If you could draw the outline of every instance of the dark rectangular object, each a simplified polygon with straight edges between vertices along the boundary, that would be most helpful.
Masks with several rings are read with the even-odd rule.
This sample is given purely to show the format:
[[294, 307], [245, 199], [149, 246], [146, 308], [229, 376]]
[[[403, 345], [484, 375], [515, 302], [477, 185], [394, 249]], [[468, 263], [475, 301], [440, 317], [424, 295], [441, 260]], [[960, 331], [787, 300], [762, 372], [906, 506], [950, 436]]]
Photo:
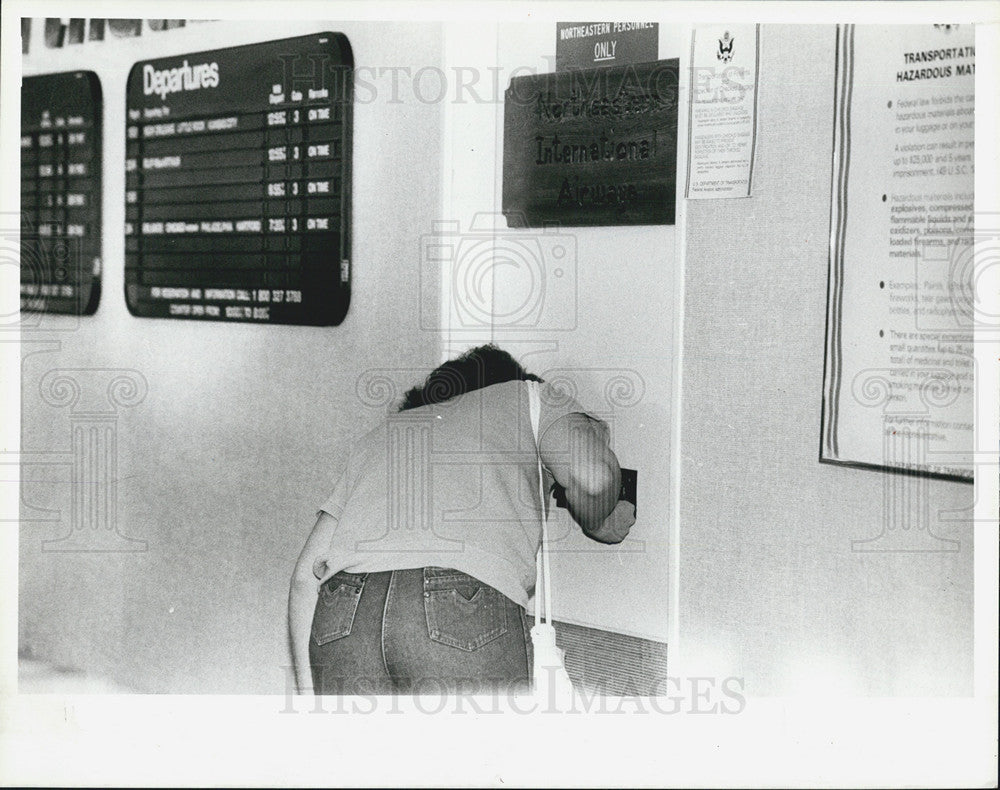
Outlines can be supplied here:
[[659, 32], [657, 23], [587, 22], [558, 22], [556, 28], [556, 71], [578, 68], [612, 67], [625, 64], [655, 61], [658, 57]]
[[140, 316], [336, 326], [344, 320], [350, 300], [350, 227], [353, 58], [350, 42], [342, 33], [325, 33], [140, 62], [131, 69], [127, 85], [126, 174], [126, 302], [131, 313]]
[[136, 172], [126, 174], [126, 187], [132, 189], [141, 186], [149, 194], [156, 190], [167, 189], [171, 187], [196, 185], [241, 183], [246, 184], [263, 184], [265, 171], [263, 166], [258, 166], [243, 168], [223, 168], [199, 171], [166, 171], [150, 174], [143, 174], [141, 178]]
[[512, 78], [505, 95], [503, 187], [503, 211], [509, 227], [578, 226], [674, 224], [678, 104], [678, 59], [672, 59], [619, 67], [578, 70]]
[[20, 280], [21, 310], [76, 315], [91, 315], [97, 310], [101, 291], [101, 160], [103, 100], [100, 80], [94, 72], [80, 71], [23, 78], [21, 92], [21, 176], [22, 210], [20, 224]]
[[637, 470], [621, 467], [621, 484], [619, 500], [625, 500], [637, 506]]

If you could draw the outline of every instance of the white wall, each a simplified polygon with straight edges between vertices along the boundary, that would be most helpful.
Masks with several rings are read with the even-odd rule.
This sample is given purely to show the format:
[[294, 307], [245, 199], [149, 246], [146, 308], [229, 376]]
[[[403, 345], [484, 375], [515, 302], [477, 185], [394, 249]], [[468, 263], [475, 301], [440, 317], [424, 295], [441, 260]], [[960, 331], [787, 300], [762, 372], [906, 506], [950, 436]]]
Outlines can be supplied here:
[[[460, 304], [481, 299], [461, 285], [445, 282], [444, 315], [449, 350], [491, 340], [513, 352], [531, 372], [576, 384], [580, 402], [614, 423], [614, 448], [623, 466], [639, 469], [638, 520], [628, 540], [616, 548], [586, 540], [564, 512], [557, 509], [553, 562], [555, 617], [563, 620], [666, 642], [668, 632], [669, 558], [672, 398], [677, 288], [680, 275], [675, 226], [561, 228], [554, 237], [537, 230], [508, 230], [501, 215], [503, 144], [502, 94], [512, 75], [554, 71], [555, 23], [544, 21], [537, 23], [485, 23], [449, 28], [447, 64], [450, 71], [465, 68], [470, 75], [496, 70], [500, 97], [484, 76], [478, 95], [494, 99], [477, 103], [467, 90], [446, 117], [445, 212], [465, 234], [479, 214], [482, 232], [502, 253], [536, 241], [542, 256], [538, 269], [547, 279], [544, 308], [549, 316], [547, 330], [529, 320], [513, 325], [501, 318], [470, 332], [471, 321], [458, 313]], [[514, 316], [525, 299], [530, 267], [498, 266], [487, 295], [496, 316]], [[555, 243], [564, 243], [574, 254], [575, 290], [552, 278], [563, 262], [545, 254]], [[660, 59], [682, 55], [683, 32], [679, 26], [661, 25]]]
[[[137, 39], [46, 50], [37, 31], [26, 74], [93, 68], [101, 77], [105, 97], [104, 297], [94, 318], [57, 320], [24, 347], [22, 449], [32, 454], [22, 493], [20, 646], [45, 659], [106, 674], [143, 692], [281, 691], [287, 663], [284, 608], [289, 573], [344, 442], [377, 419], [385, 406], [358, 392], [359, 376], [377, 367], [402, 386], [454, 349], [493, 339], [537, 372], [566, 371], [586, 406], [613, 413], [615, 449], [624, 465], [639, 469], [639, 522], [623, 547], [601, 547], [564, 528], [555, 561], [558, 618], [665, 641], [669, 584], [680, 581], [679, 646], [687, 672], [744, 676], [747, 693], [968, 693], [971, 681], [971, 533], [954, 514], [972, 503], [970, 486], [935, 481], [928, 490], [935, 533], [959, 541], [959, 552], [852, 553], [851, 541], [879, 534], [886, 474], [818, 464], [827, 255], [834, 40], [832, 28], [764, 27], [761, 39], [760, 133], [752, 199], [692, 202], [685, 240], [680, 226], [567, 229], [576, 247], [576, 292], [551, 308], [574, 319], [556, 331], [512, 330], [491, 321], [479, 328], [457, 317], [457, 300], [470, 298], [420, 264], [436, 220], [456, 221], [466, 235], [476, 213], [501, 211], [503, 91], [515, 65], [551, 71], [555, 25], [329, 23], [212, 23]], [[270, 327], [136, 319], [127, 314], [122, 296], [124, 191], [124, 86], [129, 67], [140, 59], [326, 30], [346, 32], [358, 65], [444, 68], [449, 93], [436, 101], [432, 72], [419, 88], [404, 77], [394, 98], [388, 76], [376, 81], [377, 99], [355, 106], [353, 300], [346, 322], [337, 328]], [[70, 489], [62, 460], [69, 445], [69, 414], [42, 401], [41, 378], [54, 368], [132, 369], [149, 384], [146, 399], [118, 416], [118, 521], [125, 533], [149, 544], [145, 553], [56, 554], [41, 547], [69, 530]], [[677, 327], [681, 240], [685, 243], [681, 470], [671, 469]], [[456, 92], [456, 67], [499, 68], [498, 90], [480, 83], [482, 103]], [[501, 313], [515, 305], [524, 281], [498, 279], [486, 290], [487, 307]], [[683, 31], [663, 25], [659, 57], [684, 56]], [[642, 386], [612, 407], [603, 393], [617, 375]], [[680, 529], [680, 580], [669, 573], [671, 526]], [[671, 524], [671, 484], [681, 471], [680, 524]], [[531, 231], [506, 231], [501, 220], [500, 246], [534, 238]]]
[[[929, 515], [929, 524], [893, 524], [882, 501], [887, 486], [918, 485], [918, 478], [818, 464], [826, 302], [835, 40], [834, 26], [763, 26], [761, 35], [759, 129], [753, 198], [689, 203], [685, 282], [679, 648], [683, 672], [744, 676], [748, 695], [795, 694], [947, 695], [972, 693], [972, 486], [932, 480], [921, 500]], [[910, 536], [869, 544], [869, 548], [904, 547], [910, 551], [853, 551], [852, 542], [876, 537], [893, 526], [911, 530]]]
[[[126, 310], [123, 291], [125, 79], [136, 60], [331, 30], [348, 34], [357, 66], [418, 68], [441, 65], [442, 33], [437, 23], [213, 22], [165, 32], [54, 49], [44, 48], [37, 19], [33, 47], [24, 60], [25, 75], [89, 68], [100, 75], [104, 97], [104, 287], [100, 306], [93, 318], [45, 320], [53, 331], [26, 336], [22, 373], [24, 473], [20, 573], [20, 648], [59, 665], [86, 669], [146, 692], [283, 692], [288, 664], [285, 603], [293, 563], [326, 495], [344, 443], [375, 422], [385, 407], [367, 405], [355, 387], [366, 369], [385, 369], [401, 384], [437, 363], [439, 334], [418, 329], [421, 295], [436, 310], [439, 286], [419, 273], [420, 238], [440, 212], [442, 103], [424, 103], [404, 88], [394, 102], [387, 79], [367, 79], [376, 89], [359, 96], [354, 115], [353, 290], [350, 312], [340, 327], [261, 326], [133, 318]], [[41, 545], [70, 531], [71, 496], [66, 468], [41, 465], [61, 459], [70, 447], [70, 413], [45, 402], [38, 391], [43, 375], [54, 368], [134, 370], [148, 385], [148, 394], [137, 406], [121, 409], [116, 429], [118, 523], [124, 534], [147, 542], [147, 551], [135, 553], [52, 553]]]

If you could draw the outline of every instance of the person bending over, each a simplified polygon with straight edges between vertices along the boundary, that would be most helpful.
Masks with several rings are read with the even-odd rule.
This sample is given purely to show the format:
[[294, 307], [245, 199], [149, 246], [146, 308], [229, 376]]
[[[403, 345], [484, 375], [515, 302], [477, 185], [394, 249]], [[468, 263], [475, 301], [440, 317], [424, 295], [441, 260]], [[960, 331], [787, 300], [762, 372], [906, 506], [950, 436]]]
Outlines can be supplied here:
[[[535, 557], [541, 537], [537, 458], [542, 461], [546, 492], [561, 485], [568, 512], [588, 537], [605, 544], [622, 542], [635, 520], [634, 506], [618, 499], [621, 472], [604, 423], [587, 415], [575, 400], [527, 372], [504, 350], [488, 345], [475, 348], [433, 370], [423, 384], [408, 391], [398, 412], [356, 441], [295, 565], [289, 599], [289, 626], [296, 681], [300, 693], [333, 694], [478, 693], [527, 687], [530, 679], [530, 640], [525, 608], [535, 583]], [[526, 381], [540, 381], [541, 407], [537, 451], [531, 425]]]

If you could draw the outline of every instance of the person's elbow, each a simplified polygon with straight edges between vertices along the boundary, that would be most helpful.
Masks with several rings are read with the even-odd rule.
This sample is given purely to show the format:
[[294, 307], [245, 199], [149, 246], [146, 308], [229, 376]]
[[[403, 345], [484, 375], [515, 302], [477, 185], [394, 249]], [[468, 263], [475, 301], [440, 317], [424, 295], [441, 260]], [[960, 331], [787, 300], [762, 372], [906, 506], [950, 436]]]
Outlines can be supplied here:
[[615, 495], [620, 485], [620, 468], [613, 453], [607, 451], [602, 458], [595, 458], [582, 469], [577, 471], [575, 483], [578, 491], [585, 496], [596, 501], [609, 500], [612, 505], [615, 500]]
[[575, 521], [586, 530], [597, 529], [615, 506], [620, 485], [620, 469], [617, 458], [609, 446], [609, 431], [604, 423], [580, 413], [572, 413], [559, 419], [542, 435], [539, 447], [543, 463], [550, 469], [556, 481], [564, 489], [568, 508]]
[[317, 592], [318, 581], [313, 572], [312, 567], [304, 563], [298, 562], [293, 571], [290, 584], [290, 592], [292, 596], [313, 593]]
[[569, 479], [567, 488], [572, 488], [581, 495], [596, 500], [616, 495], [620, 482], [620, 470], [617, 458], [608, 443], [608, 430], [605, 424], [581, 414], [572, 414], [568, 420], [570, 456], [565, 472]]
[[609, 452], [604, 458], [596, 458], [581, 469], [579, 466], [567, 493], [571, 513], [579, 525], [587, 532], [598, 530], [606, 517], [614, 509], [620, 485], [620, 469], [614, 454]]

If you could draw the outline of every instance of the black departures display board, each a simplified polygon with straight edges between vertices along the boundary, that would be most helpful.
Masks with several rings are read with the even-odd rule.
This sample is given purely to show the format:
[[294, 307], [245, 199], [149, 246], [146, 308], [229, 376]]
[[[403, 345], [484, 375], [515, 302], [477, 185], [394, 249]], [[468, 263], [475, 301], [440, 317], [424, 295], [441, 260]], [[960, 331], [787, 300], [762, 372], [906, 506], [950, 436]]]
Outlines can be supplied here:
[[286, 324], [337, 325], [346, 315], [350, 297], [350, 241], [351, 151], [353, 55], [347, 37], [337, 32], [320, 34], [139, 62], [130, 71], [127, 87], [125, 270], [126, 298], [129, 311], [138, 316]]
[[102, 90], [96, 73], [84, 71], [23, 78], [21, 93], [21, 159], [20, 284], [21, 306], [23, 311], [88, 315], [96, 312], [101, 292], [101, 202]]

